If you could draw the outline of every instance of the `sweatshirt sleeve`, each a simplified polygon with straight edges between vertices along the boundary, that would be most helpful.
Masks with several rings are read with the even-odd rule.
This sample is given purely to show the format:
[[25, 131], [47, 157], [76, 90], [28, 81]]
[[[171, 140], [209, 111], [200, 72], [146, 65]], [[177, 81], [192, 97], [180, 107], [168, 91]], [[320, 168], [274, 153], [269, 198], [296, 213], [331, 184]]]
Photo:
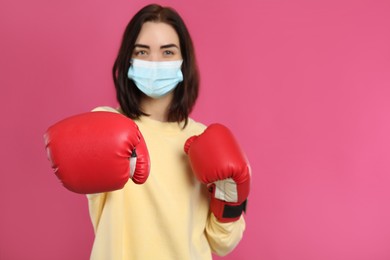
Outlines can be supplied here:
[[105, 193], [101, 193], [97, 194], [87, 194], [89, 211], [90, 216], [91, 220], [95, 233], [97, 229], [100, 219], [103, 209], [106, 199], [107, 194]]
[[223, 223], [219, 222], [214, 215], [210, 212], [209, 218], [207, 222], [206, 228], [206, 232], [207, 236], [212, 252], [220, 256], [226, 255], [232, 251], [238, 244], [242, 238], [245, 227], [245, 222], [243, 214], [240, 219], [236, 221], [228, 223]]

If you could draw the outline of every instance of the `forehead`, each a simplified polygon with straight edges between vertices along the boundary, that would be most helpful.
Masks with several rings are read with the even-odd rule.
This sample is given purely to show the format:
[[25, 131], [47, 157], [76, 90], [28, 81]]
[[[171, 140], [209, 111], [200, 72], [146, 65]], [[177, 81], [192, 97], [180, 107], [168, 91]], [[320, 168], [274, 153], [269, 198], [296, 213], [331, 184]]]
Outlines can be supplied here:
[[171, 25], [161, 22], [145, 22], [142, 26], [141, 30], [136, 40], [136, 44], [143, 44], [151, 46], [156, 45], [160, 45], [158, 46], [169, 44], [175, 44], [179, 46], [179, 37], [175, 30]]

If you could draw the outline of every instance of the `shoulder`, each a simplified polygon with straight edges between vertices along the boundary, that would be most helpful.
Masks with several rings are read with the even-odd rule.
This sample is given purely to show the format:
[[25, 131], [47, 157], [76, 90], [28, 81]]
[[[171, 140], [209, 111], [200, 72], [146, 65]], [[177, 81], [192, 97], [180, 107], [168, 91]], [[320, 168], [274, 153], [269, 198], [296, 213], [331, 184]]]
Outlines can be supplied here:
[[98, 107], [97, 107], [93, 109], [92, 108], [92, 112], [107, 112], [120, 113], [122, 112], [118, 109], [113, 108], [108, 106], [100, 106]]
[[186, 125], [185, 130], [190, 132], [193, 135], [198, 135], [204, 132], [204, 130], [208, 127], [202, 123], [196, 121], [189, 117], [187, 127]]

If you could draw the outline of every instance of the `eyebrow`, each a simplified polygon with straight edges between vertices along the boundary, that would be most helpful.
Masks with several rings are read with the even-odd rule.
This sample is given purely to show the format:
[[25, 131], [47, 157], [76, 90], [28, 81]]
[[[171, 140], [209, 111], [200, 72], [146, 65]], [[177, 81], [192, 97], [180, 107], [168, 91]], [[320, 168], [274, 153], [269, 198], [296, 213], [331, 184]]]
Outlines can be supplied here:
[[163, 45], [159, 48], [161, 49], [172, 48], [173, 47], [179, 49], [179, 47], [175, 44], [166, 44], [168, 45]]
[[[159, 48], [161, 49], [165, 49], [174, 47], [175, 48], [179, 49], [179, 47], [175, 44], [166, 44], [168, 45], [163, 45]], [[136, 47], [141, 48], [150, 49], [150, 46], [142, 44], [136, 44], [135, 43], [134, 48], [138, 48]]]

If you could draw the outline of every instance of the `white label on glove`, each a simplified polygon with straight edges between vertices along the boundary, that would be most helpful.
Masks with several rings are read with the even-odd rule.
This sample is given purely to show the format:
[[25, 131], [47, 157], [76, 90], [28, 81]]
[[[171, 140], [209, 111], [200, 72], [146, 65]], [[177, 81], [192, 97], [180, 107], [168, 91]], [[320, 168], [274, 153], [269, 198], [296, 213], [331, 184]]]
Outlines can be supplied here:
[[131, 180], [133, 176], [135, 171], [137, 159], [137, 157], [130, 157], [130, 178]]
[[229, 178], [224, 180], [214, 182], [215, 186], [215, 197], [218, 199], [228, 202], [233, 202], [233, 203], [238, 201], [238, 197], [237, 186], [233, 179]]

